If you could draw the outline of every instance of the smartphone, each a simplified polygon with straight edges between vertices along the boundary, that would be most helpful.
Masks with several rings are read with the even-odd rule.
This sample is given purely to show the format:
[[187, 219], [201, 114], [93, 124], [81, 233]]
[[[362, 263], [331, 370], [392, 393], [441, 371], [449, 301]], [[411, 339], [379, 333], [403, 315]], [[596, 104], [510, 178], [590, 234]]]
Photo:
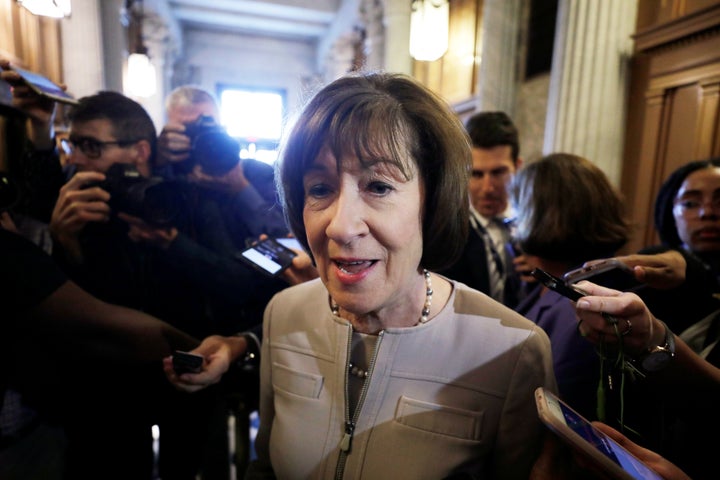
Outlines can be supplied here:
[[296, 238], [292, 237], [279, 237], [275, 239], [280, 243], [288, 248], [298, 250], [303, 250], [303, 246]]
[[37, 94], [50, 98], [55, 101], [68, 104], [75, 105], [79, 102], [67, 93], [58, 85], [53, 82], [49, 79], [37, 73], [28, 71], [14, 66], [10, 68], [19, 74], [28, 86]]
[[566, 272], [562, 277], [566, 284], [573, 284], [583, 280], [587, 280], [602, 286], [622, 291], [633, 291], [644, 285], [636, 279], [632, 269], [620, 260], [611, 258], [590, 265]]
[[568, 285], [561, 279], [539, 268], [532, 269], [531, 275], [537, 279], [548, 288], [557, 292], [575, 302], [587, 294], [573, 285]]
[[176, 374], [180, 375], [184, 373], [197, 373], [201, 371], [203, 366], [204, 358], [202, 355], [193, 354], [188, 352], [176, 350], [172, 356], [173, 370], [174, 368]]
[[296, 252], [284, 245], [276, 238], [267, 238], [247, 248], [240, 253], [240, 258], [251, 266], [268, 275], [273, 276], [277, 275], [290, 266], [294, 257], [297, 256]]
[[535, 399], [539, 417], [546, 426], [574, 449], [587, 457], [612, 478], [627, 480], [641, 479], [646, 480], [662, 480], [661, 476], [644, 463], [605, 434], [597, 429], [587, 420], [553, 394], [540, 386], [535, 392]]

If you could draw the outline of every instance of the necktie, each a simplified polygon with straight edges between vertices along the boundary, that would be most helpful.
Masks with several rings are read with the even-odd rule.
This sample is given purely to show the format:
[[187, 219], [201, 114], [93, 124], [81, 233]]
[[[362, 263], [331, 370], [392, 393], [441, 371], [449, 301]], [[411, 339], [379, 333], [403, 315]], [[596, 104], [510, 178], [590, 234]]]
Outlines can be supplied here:
[[503, 302], [504, 284], [505, 283], [504, 270], [505, 270], [502, 258], [495, 245], [495, 243], [485, 227], [484, 228], [477, 218], [471, 215], [471, 225], [475, 230], [483, 239], [486, 251], [490, 290], [489, 295], [499, 302]]

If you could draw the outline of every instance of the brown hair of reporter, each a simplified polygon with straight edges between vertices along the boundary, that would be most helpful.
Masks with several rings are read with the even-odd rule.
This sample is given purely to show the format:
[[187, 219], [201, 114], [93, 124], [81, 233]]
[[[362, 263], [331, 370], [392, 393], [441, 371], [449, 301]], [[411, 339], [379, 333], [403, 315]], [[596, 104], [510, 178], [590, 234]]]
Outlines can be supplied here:
[[579, 264], [589, 259], [600, 258], [611, 256], [627, 242], [631, 233], [631, 227], [627, 219], [622, 196], [612, 185], [603, 171], [589, 160], [580, 156], [566, 153], [554, 153], [524, 166], [514, 177], [511, 189], [512, 199], [518, 210], [524, 213], [518, 217], [516, 237], [525, 253], [547, 259]]

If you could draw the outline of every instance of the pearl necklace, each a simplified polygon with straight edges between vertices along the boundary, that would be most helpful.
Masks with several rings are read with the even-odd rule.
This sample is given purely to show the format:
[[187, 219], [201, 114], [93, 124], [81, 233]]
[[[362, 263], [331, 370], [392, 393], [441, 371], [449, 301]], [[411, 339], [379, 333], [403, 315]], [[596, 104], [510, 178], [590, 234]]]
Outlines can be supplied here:
[[[430, 310], [432, 302], [433, 291], [432, 287], [431, 274], [427, 269], [423, 269], [423, 274], [425, 279], [426, 289], [426, 295], [424, 304], [422, 310], [421, 315], [416, 325], [426, 323], [429, 319]], [[339, 306], [333, 301], [331, 301], [331, 311], [336, 317], [339, 313]]]
[[368, 377], [368, 371], [360, 368], [355, 365], [354, 363], [350, 362], [348, 365], [348, 372], [349, 374], [361, 379], [364, 380]]

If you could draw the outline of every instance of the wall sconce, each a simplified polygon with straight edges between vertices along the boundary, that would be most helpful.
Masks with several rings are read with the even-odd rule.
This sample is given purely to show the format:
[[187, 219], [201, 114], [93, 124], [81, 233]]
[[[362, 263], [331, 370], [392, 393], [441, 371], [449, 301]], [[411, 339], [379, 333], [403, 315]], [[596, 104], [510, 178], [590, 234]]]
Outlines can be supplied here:
[[28, 10], [34, 15], [51, 17], [54, 18], [61, 18], [70, 16], [71, 12], [71, 0], [17, 0], [20, 5]]
[[421, 61], [435, 61], [444, 55], [448, 47], [449, 19], [449, 0], [412, 0], [411, 8], [410, 41], [410, 55], [415, 59]]
[[128, 94], [135, 97], [149, 97], [155, 94], [156, 90], [156, 73], [155, 68], [150, 61], [148, 54], [148, 50], [144, 43], [142, 31], [142, 26], [144, 18], [144, 12], [142, 0], [138, 1], [128, 1], [128, 10], [130, 10], [134, 3], [138, 3], [140, 7], [131, 11], [131, 18], [129, 27], [130, 37], [131, 53], [128, 58], [127, 65], [126, 83], [125, 88]]

